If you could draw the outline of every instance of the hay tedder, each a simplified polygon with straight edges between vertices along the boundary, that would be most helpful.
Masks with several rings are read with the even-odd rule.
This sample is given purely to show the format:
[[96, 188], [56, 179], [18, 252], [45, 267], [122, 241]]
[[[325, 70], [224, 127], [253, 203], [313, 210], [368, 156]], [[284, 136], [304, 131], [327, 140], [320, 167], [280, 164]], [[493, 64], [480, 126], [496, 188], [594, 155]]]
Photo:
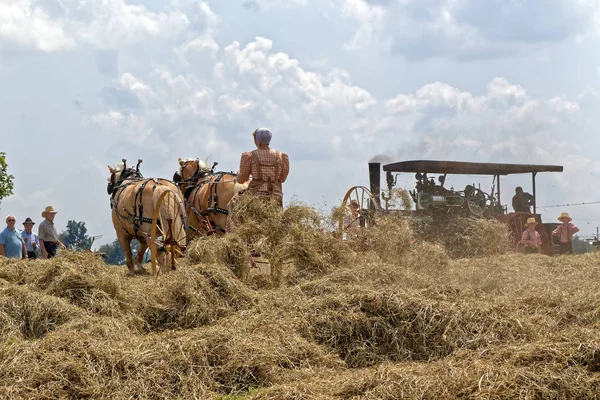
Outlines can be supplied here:
[[[558, 225], [554, 223], [542, 223], [541, 215], [536, 212], [536, 175], [541, 172], [562, 172], [564, 167], [553, 165], [534, 165], [417, 160], [392, 163], [383, 165], [377, 162], [369, 162], [369, 172], [370, 188], [356, 186], [349, 189], [342, 202], [338, 225], [338, 232], [343, 235], [347, 230], [357, 226], [365, 227], [374, 222], [377, 214], [399, 213], [414, 220], [443, 225], [449, 218], [464, 217], [495, 219], [507, 224], [512, 239], [515, 245], [519, 242], [528, 218], [534, 217], [539, 223], [536, 229], [542, 238], [542, 253], [549, 255], [554, 253], [553, 245], [551, 241], [551, 231]], [[507, 212], [507, 207], [500, 202], [500, 177], [515, 174], [531, 174], [533, 196], [532, 213], [522, 212]], [[447, 174], [458, 175], [477, 175], [493, 177], [491, 191], [487, 193], [481, 189], [481, 185], [469, 184], [458, 190], [445, 186]], [[399, 173], [413, 173], [416, 181], [413, 189], [406, 192], [396, 187]], [[387, 192], [380, 189], [382, 168], [386, 174]], [[401, 209], [397, 207], [399, 198], [404, 205]], [[352, 212], [352, 205], [359, 210]]]

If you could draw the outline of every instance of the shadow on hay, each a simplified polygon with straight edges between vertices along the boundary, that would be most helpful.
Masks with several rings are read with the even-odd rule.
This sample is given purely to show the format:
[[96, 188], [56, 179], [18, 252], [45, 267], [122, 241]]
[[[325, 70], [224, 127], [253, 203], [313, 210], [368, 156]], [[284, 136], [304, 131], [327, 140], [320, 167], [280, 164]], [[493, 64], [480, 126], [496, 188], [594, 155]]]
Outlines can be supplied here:
[[306, 317], [309, 327], [303, 334], [319, 343], [335, 350], [350, 368], [365, 367], [385, 362], [412, 361], [430, 361], [444, 358], [459, 349], [476, 349], [493, 342], [513, 342], [531, 338], [533, 334], [532, 328], [507, 315], [502, 307], [477, 309], [472, 307], [463, 309], [454, 303], [431, 301], [423, 298], [377, 293], [331, 296], [321, 300]]

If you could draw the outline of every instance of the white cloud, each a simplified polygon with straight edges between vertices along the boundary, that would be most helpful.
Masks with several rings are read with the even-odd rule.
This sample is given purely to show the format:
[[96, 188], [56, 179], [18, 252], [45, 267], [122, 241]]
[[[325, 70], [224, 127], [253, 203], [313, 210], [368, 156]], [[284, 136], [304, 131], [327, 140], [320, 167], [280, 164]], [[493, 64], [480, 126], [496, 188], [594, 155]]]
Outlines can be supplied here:
[[166, 11], [154, 12], [141, 5], [128, 4], [125, 0], [75, 0], [53, 1], [19, 0], [13, 1], [1, 0], [0, 5], [0, 44], [24, 46], [40, 51], [51, 52], [61, 50], [69, 50], [79, 45], [90, 45], [99, 49], [109, 49], [120, 48], [152, 38], [168, 39], [189, 30], [192, 22], [202, 28], [187, 42], [187, 50], [205, 48], [214, 49], [215, 43], [210, 35], [214, 32], [218, 23], [218, 19], [206, 2], [191, 0], [174, 0]]
[[358, 22], [358, 27], [351, 41], [345, 44], [345, 48], [352, 50], [359, 50], [369, 46], [375, 40], [381, 39], [380, 32], [385, 16], [385, 12], [383, 8], [378, 6], [371, 6], [363, 0], [343, 0], [341, 5], [342, 11], [342, 16], [354, 18]]
[[48, 52], [72, 49], [75, 45], [75, 39], [68, 34], [65, 30], [61, 20], [52, 20], [42, 7], [36, 6], [31, 0], [3, 1], [0, 1], [0, 49], [3, 42], [12, 43], [16, 45], [30, 47], [40, 51]]
[[410, 59], [424, 59], [432, 57], [447, 57], [465, 60], [480, 58], [495, 58], [509, 55], [542, 50], [539, 44], [557, 42], [571, 38], [577, 39], [590, 32], [597, 31], [600, 18], [600, 4], [595, 0], [538, 0], [516, 1], [494, 0], [483, 1], [477, 0], [339, 0], [340, 15], [354, 18], [358, 24], [354, 37], [347, 45], [349, 49], [360, 50], [370, 47], [391, 52]]
[[[571, 140], [570, 131], [581, 119], [580, 104], [570, 99], [556, 96], [547, 99], [531, 97], [523, 86], [514, 84], [501, 77], [491, 80], [479, 96], [441, 82], [425, 84], [413, 92], [380, 99], [353, 83], [348, 73], [339, 69], [331, 69], [326, 75], [304, 69], [300, 62], [281, 52], [274, 52], [272, 40], [259, 37], [243, 47], [238, 41], [228, 45], [214, 62], [213, 75], [174, 74], [168, 65], [162, 65], [153, 73], [139, 77], [127, 72], [119, 80], [119, 88], [137, 96], [145, 106], [129, 115], [116, 109], [97, 114], [90, 120], [101, 130], [124, 130], [131, 143], [169, 143], [176, 136], [180, 141], [179, 152], [192, 142], [199, 145], [196, 157], [206, 158], [206, 152], [235, 167], [239, 154], [250, 146], [249, 133], [257, 126], [270, 126], [275, 133], [274, 145], [292, 153], [293, 162], [317, 162], [328, 159], [340, 168], [359, 173], [368, 159], [375, 154], [387, 155], [390, 159], [433, 158], [506, 162], [547, 163], [552, 160], [578, 160], [579, 165], [570, 168], [563, 183], [578, 179], [578, 174], [591, 162]], [[298, 179], [289, 190], [294, 194], [305, 193], [308, 187], [302, 171], [296, 171], [291, 179]], [[320, 181], [333, 192], [354, 182], [350, 175], [343, 182], [333, 181], [325, 174]], [[151, 94], [157, 97], [152, 101], [145, 101]], [[164, 159], [182, 156], [174, 153]]]
[[[175, 170], [177, 157], [195, 157], [216, 159], [223, 170], [237, 170], [240, 153], [253, 148], [250, 132], [258, 126], [267, 126], [274, 131], [273, 146], [290, 154], [292, 171], [284, 190], [286, 202], [292, 197], [315, 204], [325, 198], [335, 204], [350, 186], [368, 183], [367, 163], [376, 153], [390, 161], [420, 158], [432, 158], [502, 162], [558, 163], [570, 166], [563, 173], [548, 178], [561, 192], [543, 191], [553, 202], [581, 198], [585, 200], [600, 190], [600, 185], [587, 181], [588, 171], [595, 171], [588, 146], [578, 145], [575, 132], [591, 132], [598, 118], [590, 105], [596, 85], [590, 81], [588, 95], [572, 98], [550, 90], [549, 96], [534, 95], [529, 81], [515, 77], [500, 68], [486, 69], [483, 80], [466, 80], [469, 90], [441, 74], [434, 79], [415, 80], [410, 89], [385, 97], [367, 89], [388, 83], [389, 76], [363, 76], [359, 85], [346, 69], [334, 67], [342, 62], [318, 43], [312, 44], [316, 60], [327, 54], [328, 62], [312, 69], [305, 62], [290, 56], [295, 50], [276, 51], [269, 37], [224, 42], [222, 37], [245, 37], [235, 31], [236, 20], [222, 23], [232, 30], [217, 36], [220, 21], [204, 1], [176, 0], [161, 11], [130, 5], [121, 0], [105, 0], [108, 5], [102, 12], [93, 10], [100, 0], [77, 3], [67, 0], [66, 7], [51, 8], [48, 3], [26, 3], [41, 8], [48, 23], [58, 27], [83, 50], [78, 56], [87, 61], [85, 52], [105, 54], [108, 66], [99, 75], [87, 70], [93, 83], [82, 89], [66, 81], [64, 90], [51, 96], [56, 105], [73, 103], [73, 95], [84, 104], [73, 118], [59, 112], [46, 122], [54, 132], [66, 127], [62, 142], [77, 143], [73, 151], [84, 171], [94, 177], [85, 182], [89, 191], [104, 192], [106, 166], [126, 157], [144, 159], [144, 175], [170, 177]], [[464, 56], [493, 42], [490, 52], [501, 51], [517, 41], [486, 34], [480, 24], [467, 24], [456, 8], [470, 3], [465, 0], [450, 2], [438, 0], [396, 1], [333, 0], [344, 7], [345, 18], [358, 21], [359, 33], [346, 44], [355, 49], [369, 47], [374, 40], [386, 47], [401, 38], [406, 45], [423, 50], [422, 55]], [[85, 211], [77, 200], [64, 195], [67, 183], [52, 182], [52, 195], [63, 209], [107, 216], [96, 221], [94, 231], [112, 236], [107, 200], [94, 197]], [[58, 65], [78, 77], [80, 65], [69, 61]], [[77, 119], [83, 114], [83, 131], [94, 144], [87, 148]], [[23, 94], [33, 97], [37, 91], [23, 82]], [[24, 44], [42, 51], [35, 35]], [[139, 43], [126, 49], [98, 51], [98, 47], [119, 47]], [[3, 35], [0, 42], [16, 44], [14, 37]], [[10, 198], [2, 206], [18, 207], [18, 202]], [[63, 44], [48, 51], [70, 49]], [[17, 131], [25, 122], [12, 122]], [[289, 1], [281, 6], [304, 6]], [[113, 26], [109, 15], [117, 14]], [[339, 49], [344, 41], [333, 43]], [[36, 135], [39, 127], [29, 128]], [[19, 172], [27, 168], [24, 160]], [[14, 199], [25, 197], [21, 191]]]
[[276, 8], [287, 8], [299, 6], [304, 6], [308, 4], [308, 0], [244, 0], [242, 4], [243, 7], [249, 9], [260, 10], [267, 11]]

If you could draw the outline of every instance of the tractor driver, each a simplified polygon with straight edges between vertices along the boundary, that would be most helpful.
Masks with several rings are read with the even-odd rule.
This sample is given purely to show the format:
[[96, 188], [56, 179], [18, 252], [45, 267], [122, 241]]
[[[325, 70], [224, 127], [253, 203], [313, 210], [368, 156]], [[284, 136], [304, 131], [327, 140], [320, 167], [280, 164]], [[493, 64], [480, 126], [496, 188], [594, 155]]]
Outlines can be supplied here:
[[531, 205], [533, 205], [534, 197], [530, 194], [523, 191], [522, 187], [516, 187], [515, 191], [515, 195], [513, 196], [512, 201], [513, 209], [517, 212], [522, 212], [526, 213], [531, 214]]

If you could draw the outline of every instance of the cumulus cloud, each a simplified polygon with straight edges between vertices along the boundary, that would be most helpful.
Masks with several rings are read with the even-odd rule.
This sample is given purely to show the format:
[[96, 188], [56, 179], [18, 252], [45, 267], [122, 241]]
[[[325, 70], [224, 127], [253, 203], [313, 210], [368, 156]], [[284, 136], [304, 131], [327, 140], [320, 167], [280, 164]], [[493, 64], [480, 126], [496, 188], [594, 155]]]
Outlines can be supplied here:
[[[191, 0], [174, 0], [161, 11], [153, 12], [142, 5], [130, 4], [123, 0], [90, 0], [86, 1], [70, 0], [17, 0], [8, 2], [4, 1], [0, 2], [0, 46], [26, 46], [35, 50], [50, 52], [72, 49], [79, 45], [90, 45], [98, 49], [114, 49], [140, 42], [147, 39], [159, 37], [164, 40], [186, 31], [194, 31], [197, 24], [201, 31], [212, 30], [219, 21], [206, 2]], [[196, 42], [189, 45], [197, 47], [201, 44], [196, 37]]]
[[[142, 77], [126, 72], [117, 81], [117, 88], [134, 96], [142, 105], [138, 110], [115, 103], [105, 111], [91, 116], [92, 125], [104, 132], [123, 131], [117, 138], [143, 150], [148, 143], [170, 144], [172, 152], [160, 152], [157, 145], [156, 156], [167, 162], [180, 156], [210, 157], [236, 170], [239, 154], [252, 145], [248, 134], [258, 126], [268, 126], [275, 132], [273, 146], [291, 153], [295, 172], [291, 177], [291, 193], [307, 195], [309, 201], [314, 199], [309, 178], [311, 169], [328, 162], [329, 167], [349, 172], [341, 179], [333, 174], [320, 174], [320, 194], [326, 191], [329, 197], [341, 193], [347, 186], [365, 182], [360, 176], [370, 159], [400, 160], [421, 158], [491, 162], [548, 163], [553, 160], [578, 160], [555, 184], [560, 186], [577, 179], [592, 162], [570, 138], [570, 132], [582, 117], [579, 102], [563, 97], [535, 98], [528, 94], [526, 88], [501, 77], [493, 78], [478, 95], [439, 81], [425, 84], [413, 92], [399, 94], [390, 98], [379, 98], [354, 83], [347, 72], [334, 68], [324, 75], [305, 69], [299, 61], [282, 52], [274, 52], [272, 40], [258, 37], [245, 45], [237, 41], [227, 45], [214, 61], [213, 75], [175, 74], [167, 63]], [[196, 154], [189, 154], [189, 148], [196, 148]]]
[[287, 8], [297, 6], [305, 6], [309, 0], [246, 0], [242, 3], [242, 7], [248, 9], [257, 10], [261, 10], [266, 11], [275, 8]]
[[0, 49], [9, 44], [19, 46], [25, 46], [33, 48], [40, 51], [48, 52], [72, 49], [75, 45], [75, 39], [66, 31], [61, 21], [52, 19], [44, 8], [37, 6], [32, 0], [20, 0], [12, 2], [0, 2]]
[[[557, 42], [593, 31], [600, 12], [600, 5], [597, 1], [581, 0], [537, 0], [515, 1], [493, 0], [488, 1], [470, 0], [340, 0], [341, 14], [355, 19], [358, 25], [354, 38], [348, 42], [347, 47], [358, 50], [373, 46], [410, 59], [424, 59], [432, 57], [448, 57], [464, 60], [505, 56], [533, 50], [541, 43]], [[351, 6], [352, 12], [347, 12]]]
[[[529, 93], [528, 84], [499, 77], [471, 82], [471, 92], [444, 79], [423, 81], [416, 88], [384, 96], [367, 89], [383, 82], [373, 78], [367, 85], [356, 83], [348, 71], [335, 67], [337, 59], [313, 69], [309, 63], [290, 56], [292, 51], [276, 51], [272, 39], [260, 36], [250, 40], [225, 40], [219, 35], [220, 21], [204, 0], [173, 0], [158, 11], [116, 0], [102, 0], [108, 6], [100, 12], [94, 8], [101, 0], [41, 2], [23, 0], [0, 6], [4, 22], [9, 8], [14, 21], [21, 17], [14, 10], [24, 10], [52, 27], [45, 39], [38, 35], [18, 37], [0, 23], [0, 42], [50, 52], [80, 47], [91, 56], [91, 69], [97, 68], [94, 84], [81, 91], [69, 90], [52, 96], [58, 104], [64, 96], [71, 112], [74, 98], [86, 107], [77, 106], [76, 116], [84, 121], [83, 130], [71, 120], [80, 139], [82, 130], [97, 148], [87, 149], [82, 164], [95, 176], [86, 183], [90, 191], [98, 189], [97, 181], [105, 182], [106, 164], [118, 162], [122, 157], [143, 158], [145, 176], [172, 176], [178, 156], [217, 160], [222, 170], [237, 170], [240, 152], [252, 149], [251, 131], [265, 125], [274, 131], [273, 146], [290, 154], [292, 171], [284, 189], [286, 202], [293, 198], [315, 204], [325, 199], [334, 205], [351, 185], [368, 184], [367, 162], [373, 158], [385, 162], [422, 158], [493, 162], [558, 163], [569, 166], [562, 175], [552, 176], [550, 183], [558, 188], [574, 185], [567, 191], [561, 190], [552, 201], [566, 200], [566, 195], [588, 200], [587, 194], [600, 188], [585, 181], [589, 171], [598, 172], [586, 148], [575, 141], [573, 133], [594, 125], [588, 102], [595, 92], [592, 85], [585, 98], [572, 98], [552, 93], [546, 96]], [[346, 43], [348, 49], [363, 49], [377, 42], [388, 50], [402, 51], [414, 58], [435, 56], [466, 57], [486, 50], [509, 54], [515, 46], [528, 45], [525, 37], [532, 33], [524, 29], [521, 38], [498, 34], [465, 10], [471, 1], [413, 0], [333, 0], [344, 17], [357, 22], [358, 31]], [[543, 40], [558, 40], [588, 29], [585, 24], [569, 29], [548, 23], [561, 34]], [[279, 6], [303, 6], [304, 1], [288, 1]], [[103, 223], [108, 237], [113, 230], [108, 217]], [[414, 47], [414, 53], [398, 50], [399, 44]], [[66, 198], [60, 200], [67, 207], [80, 207]], [[263, 9], [277, 4], [254, 0]], [[573, 21], [581, 17], [576, 11], [568, 12]], [[54, 36], [52, 47], [41, 43]], [[501, 2], [491, 2], [499, 14]], [[118, 15], [111, 26], [111, 13]]]

